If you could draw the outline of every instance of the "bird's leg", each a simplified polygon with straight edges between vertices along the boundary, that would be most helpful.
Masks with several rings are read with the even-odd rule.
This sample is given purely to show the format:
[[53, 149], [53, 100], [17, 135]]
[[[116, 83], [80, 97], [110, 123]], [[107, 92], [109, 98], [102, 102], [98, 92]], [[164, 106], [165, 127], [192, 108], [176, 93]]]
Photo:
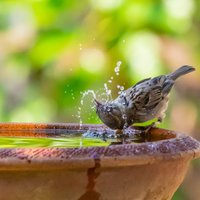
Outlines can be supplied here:
[[117, 129], [115, 133], [116, 133], [117, 138], [117, 142], [121, 143], [122, 144], [126, 143], [126, 136], [123, 129]]
[[103, 132], [102, 136], [102, 140], [105, 142], [107, 142], [107, 133], [105, 132]]
[[124, 134], [123, 129], [117, 129], [115, 132], [117, 138], [117, 142], [123, 143], [123, 136]]
[[116, 131], [115, 129], [115, 134], [117, 141], [115, 142], [116, 141], [112, 142], [111, 143], [110, 145], [116, 145], [125, 143], [124, 142], [124, 131], [121, 129], [117, 129]]

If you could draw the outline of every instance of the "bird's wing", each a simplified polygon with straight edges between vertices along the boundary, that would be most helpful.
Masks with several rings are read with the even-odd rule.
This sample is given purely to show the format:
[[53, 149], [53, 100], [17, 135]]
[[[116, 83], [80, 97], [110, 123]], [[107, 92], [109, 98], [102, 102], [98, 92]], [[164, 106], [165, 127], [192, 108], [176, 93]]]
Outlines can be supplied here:
[[138, 83], [128, 90], [126, 96], [126, 101], [129, 102], [128, 108], [133, 108], [137, 110], [143, 110], [143, 109], [147, 111], [152, 109], [158, 105], [161, 100], [168, 95], [169, 92], [174, 83], [172, 80], [167, 79], [167, 77], [165, 76], [161, 76], [150, 79], [146, 79]]

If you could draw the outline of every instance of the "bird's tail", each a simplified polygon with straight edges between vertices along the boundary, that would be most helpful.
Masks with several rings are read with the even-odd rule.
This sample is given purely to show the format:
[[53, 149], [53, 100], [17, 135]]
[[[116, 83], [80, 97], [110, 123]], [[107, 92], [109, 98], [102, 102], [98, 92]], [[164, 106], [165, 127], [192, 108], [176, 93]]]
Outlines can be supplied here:
[[182, 66], [175, 71], [171, 73], [168, 75], [170, 79], [171, 78], [173, 80], [175, 80], [181, 76], [189, 73], [196, 70], [195, 69], [195, 68], [191, 66], [187, 65], [183, 65], [185, 66]]

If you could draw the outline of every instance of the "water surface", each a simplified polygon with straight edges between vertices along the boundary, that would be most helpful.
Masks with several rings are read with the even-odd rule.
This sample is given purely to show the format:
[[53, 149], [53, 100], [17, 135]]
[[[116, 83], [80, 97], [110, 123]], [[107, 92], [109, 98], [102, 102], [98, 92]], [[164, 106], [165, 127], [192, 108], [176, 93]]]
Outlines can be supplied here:
[[[121, 140], [117, 139], [114, 131], [96, 130], [97, 131], [92, 130], [82, 131], [78, 130], [74, 131], [70, 130], [61, 130], [57, 129], [57, 130], [49, 130], [19, 131], [0, 131], [0, 148], [17, 148], [22, 147], [26, 148], [43, 147], [51, 147], [68, 148], [96, 146], [106, 146], [110, 145], [121, 144]], [[149, 134], [145, 134], [142, 132], [134, 132], [133, 130], [129, 132], [126, 130], [126, 139], [123, 139], [123, 142], [128, 143], [140, 143], [157, 141], [162, 140], [169, 139], [174, 137], [174, 135], [169, 133], [160, 133], [154, 132]]]

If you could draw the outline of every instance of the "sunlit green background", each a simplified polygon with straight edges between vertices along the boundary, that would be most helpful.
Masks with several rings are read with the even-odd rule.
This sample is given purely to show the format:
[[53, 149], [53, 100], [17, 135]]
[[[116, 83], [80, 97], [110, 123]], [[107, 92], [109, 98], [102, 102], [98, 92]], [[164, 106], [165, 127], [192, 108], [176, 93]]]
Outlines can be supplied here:
[[[117, 85], [127, 88], [141, 79], [169, 72], [184, 64], [196, 66], [197, 72], [186, 76], [177, 82], [176, 87], [172, 92], [171, 99], [167, 115], [162, 127], [181, 131], [200, 139], [200, 120], [199, 116], [200, 110], [199, 102], [200, 98], [200, 70], [198, 69], [200, 61], [200, 1], [196, 0], [133, 0], [87, 0], [83, 1], [61, 0], [0, 0], [0, 118], [2, 122], [79, 122], [81, 117], [82, 123], [100, 123], [92, 109], [92, 96], [85, 97], [83, 107], [81, 103], [81, 92], [90, 89], [100, 93], [105, 93], [104, 86], [105, 82], [112, 91], [113, 98], [117, 96], [118, 89]], [[174, 200], [195, 200], [200, 199], [200, 162], [196, 160], [190, 168], [188, 175], [181, 188], [175, 195]], [[119, 76], [113, 71], [118, 61], [122, 62]], [[114, 78], [110, 84], [111, 77]]]

